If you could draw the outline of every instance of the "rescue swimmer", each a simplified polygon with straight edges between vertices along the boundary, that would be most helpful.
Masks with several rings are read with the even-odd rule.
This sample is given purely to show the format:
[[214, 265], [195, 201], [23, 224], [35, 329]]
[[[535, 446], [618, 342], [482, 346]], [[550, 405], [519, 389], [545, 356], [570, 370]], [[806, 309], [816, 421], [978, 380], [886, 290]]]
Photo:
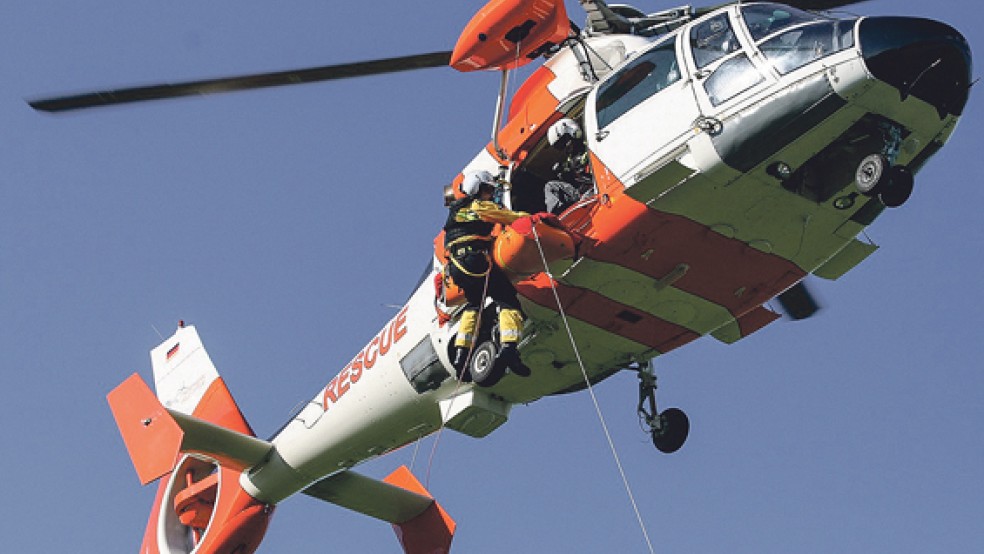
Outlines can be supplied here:
[[464, 370], [476, 342], [479, 329], [479, 313], [488, 297], [498, 306], [498, 322], [500, 337], [500, 349], [495, 362], [499, 369], [507, 368], [514, 374], [525, 377], [532, 372], [521, 360], [517, 348], [521, 336], [524, 319], [515, 288], [501, 269], [493, 263], [491, 254], [493, 238], [491, 234], [496, 224], [508, 225], [529, 214], [505, 209], [493, 199], [496, 189], [496, 180], [489, 171], [481, 170], [465, 173], [460, 189], [466, 196], [451, 203], [445, 227], [445, 248], [448, 254], [447, 274], [464, 292], [466, 303], [460, 319], [452, 363], [459, 376], [466, 378]]

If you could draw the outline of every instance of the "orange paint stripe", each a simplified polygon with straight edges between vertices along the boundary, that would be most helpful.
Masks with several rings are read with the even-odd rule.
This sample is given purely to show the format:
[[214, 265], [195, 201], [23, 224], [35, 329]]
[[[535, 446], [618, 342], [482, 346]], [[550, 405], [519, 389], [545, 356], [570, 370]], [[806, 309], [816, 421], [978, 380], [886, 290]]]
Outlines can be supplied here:
[[737, 319], [742, 338], [746, 337], [770, 323], [780, 318], [779, 314], [760, 306]]
[[[411, 554], [445, 554], [449, 552], [451, 543], [456, 529], [456, 523], [440, 505], [435, 500], [425, 511], [408, 521], [398, 524], [393, 524], [393, 528], [406, 553]], [[394, 485], [429, 498], [433, 497], [406, 466], [401, 466], [384, 479], [386, 483]]]
[[199, 403], [194, 409], [193, 416], [241, 433], [256, 436], [247, 422], [223, 380], [220, 376], [212, 382]]

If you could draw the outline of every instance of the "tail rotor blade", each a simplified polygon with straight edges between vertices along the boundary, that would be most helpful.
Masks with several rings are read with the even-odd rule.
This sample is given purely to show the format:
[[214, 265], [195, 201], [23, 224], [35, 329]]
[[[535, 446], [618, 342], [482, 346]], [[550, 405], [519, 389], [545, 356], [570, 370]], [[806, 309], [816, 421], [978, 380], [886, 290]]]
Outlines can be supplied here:
[[803, 282], [800, 282], [795, 285], [784, 292], [777, 297], [780, 304], [789, 317], [794, 320], [800, 320], [805, 319], [815, 314], [821, 307], [814, 296]]

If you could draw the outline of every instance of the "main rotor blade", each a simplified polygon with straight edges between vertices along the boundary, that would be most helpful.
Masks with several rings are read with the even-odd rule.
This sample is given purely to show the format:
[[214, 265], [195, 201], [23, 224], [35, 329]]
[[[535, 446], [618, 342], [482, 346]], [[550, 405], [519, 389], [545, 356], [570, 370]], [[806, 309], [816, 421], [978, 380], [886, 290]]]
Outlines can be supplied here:
[[93, 92], [34, 100], [28, 102], [33, 109], [50, 112], [59, 112], [119, 104], [261, 88], [348, 78], [444, 66], [449, 64], [451, 51], [430, 53], [286, 71], [246, 75], [170, 84], [162, 84]]
[[861, 3], [868, 0], [782, 0], [780, 3], [808, 10], [826, 10], [849, 5]]
[[[790, 6], [806, 10], [822, 11], [864, 2], [869, 0], [780, 0], [780, 3]], [[705, 7], [694, 9], [695, 16], [701, 16], [733, 3], [733, 2], [721, 4], [711, 7]]]

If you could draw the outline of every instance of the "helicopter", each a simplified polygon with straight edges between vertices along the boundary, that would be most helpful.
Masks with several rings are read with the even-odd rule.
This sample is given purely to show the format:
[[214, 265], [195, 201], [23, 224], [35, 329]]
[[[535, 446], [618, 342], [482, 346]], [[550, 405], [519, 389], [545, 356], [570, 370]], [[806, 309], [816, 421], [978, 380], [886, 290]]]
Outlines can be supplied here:
[[[816, 305], [800, 282], [809, 274], [834, 280], [865, 259], [876, 248], [855, 238], [886, 209], [903, 205], [914, 185], [913, 174], [949, 139], [968, 95], [970, 56], [966, 43], [949, 27], [924, 20], [839, 20], [774, 4], [749, 3], [708, 10], [672, 10], [650, 15], [628, 7], [585, 1], [589, 24], [574, 33], [559, 4], [491, 2], [472, 23], [477, 27], [507, 20], [505, 42], [500, 61], [485, 62], [484, 40], [465, 29], [463, 56], [445, 53], [380, 62], [372, 73], [458, 61], [471, 69], [503, 69], [545, 56], [545, 63], [513, 98], [508, 117], [498, 109], [491, 144], [464, 168], [499, 171], [512, 188], [505, 199], [518, 209], [537, 211], [543, 186], [559, 156], [545, 142], [547, 127], [562, 116], [578, 120], [583, 127], [597, 191], [559, 215], [577, 251], [516, 282], [530, 317], [522, 352], [535, 374], [528, 379], [499, 375], [481, 379], [496, 346], [492, 340], [472, 362], [473, 384], [460, 384], [449, 369], [448, 348], [455, 333], [454, 307], [437, 298], [432, 284], [444, 261], [438, 243], [430, 271], [408, 303], [272, 441], [254, 440], [191, 328], [182, 328], [153, 353], [157, 395], [133, 378], [111, 394], [111, 403], [143, 481], [170, 474], [161, 488], [145, 546], [168, 552], [255, 549], [274, 504], [299, 490], [395, 523], [407, 538], [427, 519], [424, 541], [435, 535], [444, 550], [454, 530], [449, 518], [402, 471], [393, 477], [396, 488], [360, 477], [348, 468], [443, 427], [483, 437], [505, 422], [511, 405], [586, 387], [630, 366], [640, 373], [640, 402], [657, 448], [670, 452], [682, 446], [688, 424], [679, 410], [655, 411], [653, 375], [646, 361], [706, 335], [733, 343], [780, 317], [763, 305], [777, 295], [793, 317], [809, 317]], [[186, 89], [201, 92], [327, 78], [374, 66], [360, 63], [348, 68], [283, 74], [246, 81], [198, 82]], [[66, 107], [177, 94], [179, 87], [163, 86], [61, 100]], [[173, 432], [166, 453], [160, 452], [160, 428]], [[509, 8], [541, 11], [532, 17], [523, 10], [516, 25]], [[799, 3], [805, 8], [829, 8], [843, 3], [821, 3]], [[57, 102], [35, 102], [38, 109], [62, 109]], [[567, 342], [566, 322], [581, 344]], [[453, 318], [441, 325], [441, 312]]]

